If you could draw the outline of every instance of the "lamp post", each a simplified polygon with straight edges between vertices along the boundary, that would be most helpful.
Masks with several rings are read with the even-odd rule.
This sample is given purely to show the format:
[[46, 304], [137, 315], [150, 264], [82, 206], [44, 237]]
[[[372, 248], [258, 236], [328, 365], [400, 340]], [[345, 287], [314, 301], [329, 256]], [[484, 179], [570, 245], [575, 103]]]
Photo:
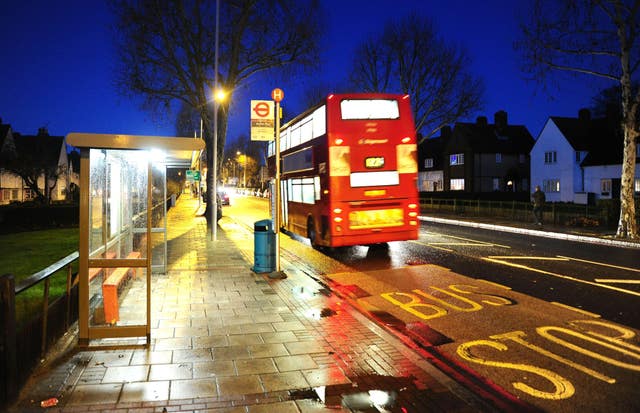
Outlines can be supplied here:
[[239, 156], [243, 156], [244, 161], [243, 162], [243, 187], [246, 188], [246, 176], [247, 160], [247, 156], [246, 152], [245, 154], [241, 153], [243, 152], [237, 151], [236, 155]]

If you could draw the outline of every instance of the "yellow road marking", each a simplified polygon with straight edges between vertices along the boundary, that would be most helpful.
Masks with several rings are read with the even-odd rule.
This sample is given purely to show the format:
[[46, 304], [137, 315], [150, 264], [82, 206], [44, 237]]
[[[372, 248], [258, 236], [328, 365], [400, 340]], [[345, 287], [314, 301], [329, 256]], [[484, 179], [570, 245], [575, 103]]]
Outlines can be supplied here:
[[430, 247], [441, 250], [449, 252], [453, 252], [454, 250], [433, 245], [429, 243], [420, 242], [420, 241], [411, 240], [410, 242]]
[[587, 260], [575, 258], [570, 257], [558, 256], [560, 258], [564, 258], [575, 261], [587, 263], [597, 265], [613, 268], [627, 271], [638, 272], [640, 273], [640, 269], [631, 268], [627, 267], [614, 265], [610, 264]]
[[584, 280], [577, 278], [531, 267], [525, 265], [512, 263], [503, 260], [488, 258], [490, 257], [484, 257], [481, 259], [491, 262], [504, 265], [527, 270], [553, 276], [559, 278], [599, 287], [608, 289], [636, 296], [640, 296], [640, 293], [616, 287]]
[[569, 261], [570, 259], [562, 257], [550, 257], [528, 256], [489, 256], [489, 258], [496, 259], [500, 259], [523, 260], [538, 260], [559, 261]]
[[595, 282], [610, 283], [635, 284], [640, 284], [640, 280], [619, 279], [601, 279], [599, 278], [594, 280]]
[[500, 288], [508, 290], [511, 290], [511, 288], [507, 286], [505, 286], [501, 284], [486, 280], [482, 279], [477, 279], [477, 281], [489, 284], [490, 285]]
[[597, 318], [602, 317], [598, 314], [594, 313], [561, 303], [552, 301], [551, 304], [567, 309], [571, 310], [590, 317]]
[[485, 242], [467, 238], [448, 235], [444, 235], [444, 237], [446, 237], [460, 240], [465, 241], [471, 242], [475, 244], [479, 244], [489, 246], [495, 246], [509, 249], [512, 247], [499, 244]]

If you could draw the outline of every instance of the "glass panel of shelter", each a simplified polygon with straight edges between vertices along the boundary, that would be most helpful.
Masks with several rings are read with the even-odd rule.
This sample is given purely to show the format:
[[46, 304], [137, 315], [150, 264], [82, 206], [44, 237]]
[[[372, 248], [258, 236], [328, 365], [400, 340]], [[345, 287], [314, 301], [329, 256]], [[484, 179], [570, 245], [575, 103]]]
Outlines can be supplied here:
[[[89, 327], [145, 326], [147, 322], [147, 269], [139, 262], [135, 265], [121, 261], [147, 259], [148, 197], [148, 185], [149, 161], [136, 150], [111, 150], [91, 149], [90, 154], [89, 231]], [[159, 218], [164, 219], [164, 210]]]

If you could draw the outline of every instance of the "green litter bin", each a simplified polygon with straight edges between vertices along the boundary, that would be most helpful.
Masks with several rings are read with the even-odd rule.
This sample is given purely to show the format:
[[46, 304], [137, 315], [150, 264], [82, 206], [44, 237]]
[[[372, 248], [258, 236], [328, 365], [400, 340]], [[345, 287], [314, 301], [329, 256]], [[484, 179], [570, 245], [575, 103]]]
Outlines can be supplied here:
[[269, 273], [275, 271], [275, 233], [273, 230], [273, 222], [269, 219], [257, 221], [254, 224], [254, 262], [253, 271], [257, 273]]

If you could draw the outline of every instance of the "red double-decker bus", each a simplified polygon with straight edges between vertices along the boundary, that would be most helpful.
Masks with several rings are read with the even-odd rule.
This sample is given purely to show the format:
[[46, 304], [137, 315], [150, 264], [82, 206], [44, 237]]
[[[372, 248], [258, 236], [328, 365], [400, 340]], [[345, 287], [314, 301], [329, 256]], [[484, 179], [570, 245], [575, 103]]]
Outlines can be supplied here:
[[[309, 238], [313, 247], [332, 247], [379, 244], [394, 241], [418, 239], [417, 146], [414, 124], [408, 95], [371, 93], [373, 94], [331, 94], [319, 105], [305, 112], [283, 126], [280, 135], [281, 170], [281, 228]], [[268, 150], [270, 172], [275, 173], [275, 142], [270, 142]]]

